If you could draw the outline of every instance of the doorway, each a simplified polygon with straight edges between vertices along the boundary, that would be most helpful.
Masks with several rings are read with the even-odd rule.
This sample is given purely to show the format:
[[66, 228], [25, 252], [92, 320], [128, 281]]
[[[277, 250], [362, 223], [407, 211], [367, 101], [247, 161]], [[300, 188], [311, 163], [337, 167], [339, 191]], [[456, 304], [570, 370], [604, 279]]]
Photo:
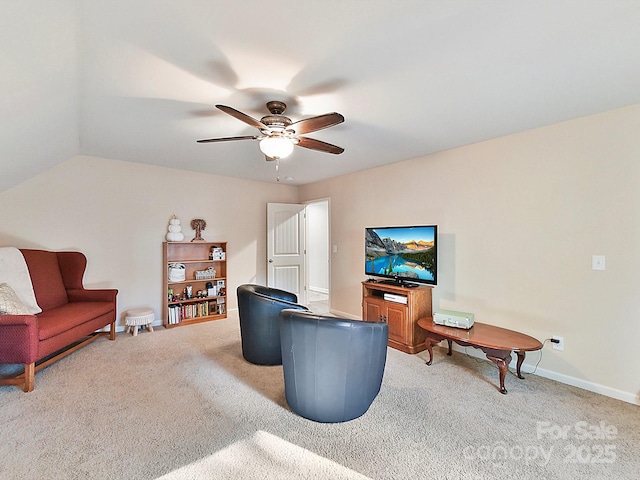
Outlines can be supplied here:
[[267, 203], [267, 285], [297, 294], [299, 303], [306, 305], [317, 314], [329, 313], [330, 303], [330, 209], [329, 199], [322, 199], [299, 204]]
[[330, 220], [329, 198], [311, 201], [306, 203], [306, 246], [307, 298], [308, 306], [314, 313], [323, 314], [329, 313], [330, 307]]

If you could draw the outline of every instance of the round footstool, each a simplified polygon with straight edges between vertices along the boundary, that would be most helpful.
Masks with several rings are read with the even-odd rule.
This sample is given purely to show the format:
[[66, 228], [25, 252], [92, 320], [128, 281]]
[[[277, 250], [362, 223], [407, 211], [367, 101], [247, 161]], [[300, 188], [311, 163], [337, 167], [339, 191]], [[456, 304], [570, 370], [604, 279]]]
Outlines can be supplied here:
[[125, 324], [127, 327], [127, 332], [133, 331], [133, 336], [136, 336], [138, 332], [138, 327], [142, 327], [146, 326], [150, 332], [153, 332], [152, 323], [154, 319], [154, 313], [152, 308], [137, 308], [135, 309], [131, 309], [126, 312], [125, 320]]

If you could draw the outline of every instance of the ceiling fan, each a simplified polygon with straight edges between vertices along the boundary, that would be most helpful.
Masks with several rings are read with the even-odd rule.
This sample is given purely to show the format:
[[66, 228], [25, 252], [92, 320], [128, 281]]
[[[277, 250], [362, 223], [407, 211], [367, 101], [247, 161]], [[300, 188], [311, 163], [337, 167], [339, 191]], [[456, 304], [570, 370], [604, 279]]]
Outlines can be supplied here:
[[197, 140], [198, 143], [208, 143], [241, 140], [260, 140], [260, 148], [268, 161], [281, 159], [288, 156], [296, 145], [305, 148], [333, 154], [340, 154], [344, 152], [343, 148], [318, 140], [300, 135], [313, 132], [339, 124], [345, 121], [341, 114], [334, 112], [301, 120], [294, 122], [283, 114], [286, 109], [286, 103], [279, 101], [270, 101], [265, 105], [271, 114], [262, 117], [260, 121], [231, 107], [223, 105], [215, 105], [218, 109], [259, 130], [260, 135], [253, 135], [217, 138]]

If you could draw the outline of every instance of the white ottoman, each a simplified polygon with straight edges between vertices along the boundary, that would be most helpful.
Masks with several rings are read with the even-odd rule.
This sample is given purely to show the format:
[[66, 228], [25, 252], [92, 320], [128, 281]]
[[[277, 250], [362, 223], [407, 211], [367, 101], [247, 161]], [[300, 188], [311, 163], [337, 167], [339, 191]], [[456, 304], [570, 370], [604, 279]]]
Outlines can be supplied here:
[[137, 308], [135, 309], [131, 309], [126, 312], [125, 320], [125, 324], [127, 327], [127, 332], [133, 331], [133, 336], [136, 336], [138, 332], [138, 327], [142, 327], [146, 326], [150, 332], [153, 332], [152, 323], [154, 319], [154, 313], [152, 308]]

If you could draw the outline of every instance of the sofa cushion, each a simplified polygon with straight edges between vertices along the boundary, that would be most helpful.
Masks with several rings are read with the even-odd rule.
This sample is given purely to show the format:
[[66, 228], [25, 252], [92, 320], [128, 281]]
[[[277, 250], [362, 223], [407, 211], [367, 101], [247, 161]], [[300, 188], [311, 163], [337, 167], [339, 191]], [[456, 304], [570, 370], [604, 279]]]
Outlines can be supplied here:
[[29, 315], [30, 313], [29, 309], [22, 303], [12, 288], [7, 283], [2, 283], [0, 286], [0, 314], [17, 315]]
[[71, 302], [53, 309], [45, 310], [41, 313], [37, 315], [39, 328], [38, 329], [38, 337], [40, 341], [47, 339], [67, 331], [78, 325], [113, 311], [114, 305], [110, 302]]
[[48, 251], [23, 249], [22, 252], [28, 267], [36, 298], [39, 306], [44, 311], [61, 306], [68, 302], [66, 290], [63, 281], [56, 252], [52, 252]]

